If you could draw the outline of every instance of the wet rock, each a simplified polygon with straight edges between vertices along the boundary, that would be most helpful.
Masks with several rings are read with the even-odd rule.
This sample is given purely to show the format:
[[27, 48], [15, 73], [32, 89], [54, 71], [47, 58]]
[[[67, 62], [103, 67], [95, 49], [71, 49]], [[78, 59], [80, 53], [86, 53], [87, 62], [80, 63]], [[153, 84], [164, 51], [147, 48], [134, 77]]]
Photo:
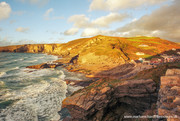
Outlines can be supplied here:
[[37, 69], [50, 68], [55, 68], [59, 66], [60, 66], [64, 65], [60, 63], [51, 64], [45, 63], [37, 65], [28, 66], [25, 68]]

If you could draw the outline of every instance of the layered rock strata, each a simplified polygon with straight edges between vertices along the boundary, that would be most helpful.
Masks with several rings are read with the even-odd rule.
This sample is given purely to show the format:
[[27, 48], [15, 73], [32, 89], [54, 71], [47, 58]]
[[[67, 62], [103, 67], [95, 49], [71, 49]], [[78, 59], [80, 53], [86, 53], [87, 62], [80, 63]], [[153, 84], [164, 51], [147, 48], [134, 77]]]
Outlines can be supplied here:
[[[68, 109], [72, 117], [71, 120], [76, 121], [112, 121], [129, 120], [124, 118], [124, 116], [142, 115], [147, 110], [151, 110], [152, 104], [156, 103], [157, 97], [156, 85], [154, 81], [152, 79], [148, 79], [146, 80], [130, 80], [121, 82], [118, 86], [114, 87], [110, 85], [106, 84], [100, 85], [102, 86], [97, 86], [90, 89], [91, 85], [88, 87], [84, 89], [79, 92], [75, 93], [71, 96], [66, 98], [63, 102], [63, 107]], [[96, 83], [99, 81], [104, 81], [99, 79]]]
[[163, 117], [167, 118], [167, 121], [179, 121], [180, 119], [180, 69], [168, 69], [166, 73], [166, 75], [161, 77], [161, 84], [159, 92], [158, 112], [159, 117], [160, 116], [165, 116]]

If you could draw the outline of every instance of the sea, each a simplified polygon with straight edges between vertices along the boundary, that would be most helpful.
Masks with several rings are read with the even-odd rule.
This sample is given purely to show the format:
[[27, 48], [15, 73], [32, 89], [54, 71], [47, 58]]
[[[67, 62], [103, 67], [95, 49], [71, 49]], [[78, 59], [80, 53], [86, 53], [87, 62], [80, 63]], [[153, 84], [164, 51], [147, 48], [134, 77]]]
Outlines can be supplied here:
[[61, 58], [56, 56], [44, 54], [20, 53], [8, 53], [4, 52], [0, 54], [0, 121], [57, 121], [61, 119], [61, 115], [58, 113], [61, 109], [62, 101], [66, 98], [67, 94], [70, 94], [77, 90], [83, 88], [79, 86], [73, 86], [67, 85], [65, 81], [66, 79], [71, 80], [81, 80], [85, 78], [83, 74], [79, 74], [71, 72], [69, 72], [65, 69], [61, 67], [54, 68], [38, 69], [32, 69], [26, 68], [27, 66], [39, 64], [46, 62], [51, 62]]

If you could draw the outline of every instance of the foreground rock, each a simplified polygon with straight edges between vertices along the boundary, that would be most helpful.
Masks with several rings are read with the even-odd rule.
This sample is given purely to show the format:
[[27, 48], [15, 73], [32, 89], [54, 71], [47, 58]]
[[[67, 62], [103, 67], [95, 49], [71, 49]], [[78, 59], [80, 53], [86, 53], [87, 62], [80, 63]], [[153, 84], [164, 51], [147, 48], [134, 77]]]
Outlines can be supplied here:
[[158, 115], [163, 116], [168, 116], [167, 119], [169, 121], [179, 121], [180, 119], [180, 69], [168, 69], [166, 73], [166, 75], [161, 77], [161, 85], [159, 93], [158, 111]]
[[60, 63], [55, 63], [47, 64], [49, 63], [44, 63], [42, 64], [34, 65], [25, 67], [27, 68], [36, 69], [50, 68], [55, 68], [59, 66], [60, 66], [64, 65]]
[[71, 96], [66, 98], [63, 102], [63, 107], [68, 109], [72, 117], [72, 119], [70, 120], [77, 121], [98, 121], [96, 120], [103, 121], [112, 121], [127, 120], [129, 119], [124, 119], [124, 116], [140, 115], [146, 112], [146, 110], [151, 110], [153, 103], [156, 103], [157, 97], [156, 85], [154, 81], [152, 79], [142, 80], [134, 80], [124, 81], [120, 83], [119, 84], [119, 85], [113, 88], [112, 86], [107, 84], [103, 84], [104, 79], [102, 79], [97, 81], [95, 85], [92, 84], [88, 87], [75, 93]]

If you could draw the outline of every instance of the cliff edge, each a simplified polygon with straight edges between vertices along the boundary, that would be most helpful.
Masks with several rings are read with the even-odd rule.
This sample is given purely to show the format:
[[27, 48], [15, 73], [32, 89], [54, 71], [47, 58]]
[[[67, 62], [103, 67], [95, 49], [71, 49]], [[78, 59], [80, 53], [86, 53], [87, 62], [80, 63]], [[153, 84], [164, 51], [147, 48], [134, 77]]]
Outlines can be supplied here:
[[161, 77], [161, 83], [159, 93], [158, 110], [158, 115], [163, 116], [167, 116], [167, 121], [179, 121], [180, 119], [180, 69], [168, 69], [166, 73], [166, 75]]

